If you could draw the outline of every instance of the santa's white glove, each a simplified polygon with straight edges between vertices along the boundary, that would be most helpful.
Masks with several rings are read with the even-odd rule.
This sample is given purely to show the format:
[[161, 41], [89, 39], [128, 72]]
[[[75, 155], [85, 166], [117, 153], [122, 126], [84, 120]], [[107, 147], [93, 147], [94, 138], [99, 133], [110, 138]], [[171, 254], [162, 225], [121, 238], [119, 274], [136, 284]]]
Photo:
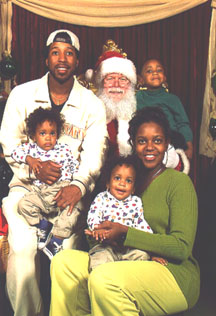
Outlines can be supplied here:
[[179, 163], [180, 159], [178, 154], [173, 146], [169, 144], [168, 147], [168, 148], [164, 155], [163, 163], [167, 168], [171, 168], [175, 169]]
[[120, 156], [126, 156], [132, 153], [132, 147], [128, 144], [129, 136], [128, 131], [129, 125], [127, 120], [119, 120], [118, 123], [118, 129], [117, 140], [119, 152]]

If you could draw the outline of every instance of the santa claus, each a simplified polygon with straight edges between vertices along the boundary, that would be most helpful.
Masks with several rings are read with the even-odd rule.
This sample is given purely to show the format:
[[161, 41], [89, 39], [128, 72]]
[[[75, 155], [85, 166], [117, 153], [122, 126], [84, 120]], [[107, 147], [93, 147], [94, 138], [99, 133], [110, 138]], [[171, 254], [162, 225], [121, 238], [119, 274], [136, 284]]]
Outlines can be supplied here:
[[[128, 59], [126, 53], [123, 53], [112, 40], [108, 40], [103, 47], [103, 53], [99, 58], [95, 66], [95, 70], [89, 69], [86, 73], [86, 78], [88, 82], [96, 88], [96, 94], [105, 104], [107, 120], [107, 127], [109, 135], [110, 149], [110, 155], [117, 153], [121, 155], [127, 155], [131, 153], [131, 147], [128, 142], [129, 137], [128, 130], [129, 122], [133, 114], [136, 110], [136, 100], [135, 95], [137, 80], [136, 68], [132, 61]], [[168, 150], [164, 158], [164, 163], [166, 167], [178, 169], [186, 173], [189, 173], [189, 162], [183, 150], [176, 150], [170, 144]]]

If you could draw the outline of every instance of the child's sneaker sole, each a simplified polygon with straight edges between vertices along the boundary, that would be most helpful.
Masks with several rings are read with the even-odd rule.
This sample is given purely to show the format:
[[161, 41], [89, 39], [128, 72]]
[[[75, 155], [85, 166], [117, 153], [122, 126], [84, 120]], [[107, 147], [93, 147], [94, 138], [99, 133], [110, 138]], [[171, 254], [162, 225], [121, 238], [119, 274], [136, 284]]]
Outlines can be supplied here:
[[48, 257], [51, 261], [53, 257], [53, 256], [63, 249], [62, 244], [61, 245], [57, 243], [54, 239], [54, 238], [53, 236], [42, 250]]
[[47, 248], [45, 246], [42, 250], [48, 257], [51, 261], [53, 257], [53, 256], [52, 252]]
[[51, 234], [50, 232], [46, 240], [42, 242], [43, 241], [38, 241], [37, 247], [39, 250], [43, 250], [45, 247], [49, 242], [52, 236], [52, 232]]

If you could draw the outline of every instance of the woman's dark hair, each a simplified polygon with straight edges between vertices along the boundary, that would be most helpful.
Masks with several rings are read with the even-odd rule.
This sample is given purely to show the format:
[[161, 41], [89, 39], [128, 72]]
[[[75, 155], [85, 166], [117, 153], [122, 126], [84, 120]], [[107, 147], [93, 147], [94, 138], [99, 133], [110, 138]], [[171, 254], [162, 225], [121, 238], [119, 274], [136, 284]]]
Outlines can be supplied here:
[[51, 108], [45, 108], [39, 107], [27, 117], [25, 121], [26, 123], [26, 133], [32, 140], [34, 136], [38, 125], [39, 124], [41, 124], [46, 121], [52, 122], [56, 123], [57, 129], [57, 138], [58, 136], [58, 139], [62, 132], [64, 123], [65, 123], [65, 120], [63, 115], [57, 111]]
[[130, 137], [129, 141], [134, 151], [136, 135], [139, 128], [143, 123], [146, 123], [153, 122], [157, 124], [163, 129], [164, 135], [166, 140], [170, 140], [170, 128], [169, 123], [162, 109], [157, 106], [153, 106], [155, 107], [145, 107], [135, 113], [133, 117], [130, 121], [129, 124], [129, 128], [128, 132]]
[[101, 190], [105, 190], [106, 188], [107, 183], [110, 181], [112, 170], [117, 166], [123, 166], [121, 165], [131, 166], [133, 167], [136, 173], [135, 185], [134, 187], [136, 193], [138, 182], [139, 184], [138, 178], [139, 174], [138, 169], [139, 164], [137, 162], [137, 157], [134, 155], [129, 155], [127, 156], [114, 156], [106, 160], [106, 161], [101, 171]]

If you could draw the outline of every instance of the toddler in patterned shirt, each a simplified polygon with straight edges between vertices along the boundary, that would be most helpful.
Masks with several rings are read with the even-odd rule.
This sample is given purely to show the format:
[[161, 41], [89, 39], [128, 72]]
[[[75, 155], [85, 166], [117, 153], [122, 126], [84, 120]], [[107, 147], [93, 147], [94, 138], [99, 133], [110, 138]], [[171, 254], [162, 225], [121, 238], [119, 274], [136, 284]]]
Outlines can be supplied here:
[[73, 173], [78, 169], [78, 161], [74, 159], [71, 149], [67, 144], [59, 143], [58, 139], [62, 132], [65, 120], [62, 114], [51, 108], [45, 108], [39, 107], [26, 118], [26, 125], [27, 135], [33, 142], [23, 143], [13, 150], [11, 155], [14, 160], [20, 164], [24, 163], [29, 165], [30, 174], [32, 171], [35, 175], [40, 172], [41, 165], [41, 161], [47, 161], [49, 160], [61, 165], [61, 177], [57, 182], [51, 185], [46, 184], [35, 178], [32, 184], [32, 190], [24, 195], [19, 202], [18, 211], [26, 220], [32, 226], [37, 227], [38, 237], [38, 249], [42, 250], [51, 260], [56, 253], [62, 249], [62, 244], [64, 239], [70, 237], [76, 226], [80, 213], [78, 208], [74, 208], [70, 215], [67, 213], [68, 207], [61, 211], [57, 206], [54, 198], [61, 188], [70, 184], [73, 177]]
[[[103, 237], [103, 233], [97, 234], [93, 227], [105, 221], [110, 221], [115, 222], [142, 230], [146, 232], [154, 233], [144, 218], [144, 213], [141, 199], [137, 196], [134, 195], [136, 184], [136, 171], [134, 157], [132, 156], [122, 157], [116, 157], [110, 161], [108, 161], [104, 171], [104, 177], [107, 179], [106, 184], [107, 190], [98, 194], [92, 203], [89, 210], [87, 219], [88, 229], [85, 230], [86, 235], [90, 236], [89, 239], [91, 245], [92, 238], [97, 241], [96, 242], [89, 252], [89, 271], [91, 271], [99, 265], [104, 263], [123, 260], [150, 260], [150, 255], [142, 250], [126, 247], [125, 247], [120, 243], [114, 246], [106, 243], [105, 234]], [[162, 264], [166, 264], [166, 260], [162, 258], [151, 257]]]

